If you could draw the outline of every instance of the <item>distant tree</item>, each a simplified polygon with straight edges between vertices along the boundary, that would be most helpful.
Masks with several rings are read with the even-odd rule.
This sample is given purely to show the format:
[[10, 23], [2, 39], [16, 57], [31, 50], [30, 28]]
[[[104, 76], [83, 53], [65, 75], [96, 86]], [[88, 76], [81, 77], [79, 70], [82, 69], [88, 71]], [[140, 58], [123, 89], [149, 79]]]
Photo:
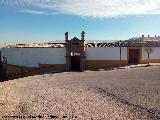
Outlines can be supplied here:
[[129, 38], [127, 41], [135, 42], [139, 42], [143, 41], [142, 37], [131, 37], [133, 38]]
[[147, 57], [148, 61], [148, 66], [150, 66], [150, 53], [154, 52], [153, 51], [152, 46], [152, 42], [148, 41], [147, 42], [145, 45], [145, 52], [147, 53], [148, 59]]

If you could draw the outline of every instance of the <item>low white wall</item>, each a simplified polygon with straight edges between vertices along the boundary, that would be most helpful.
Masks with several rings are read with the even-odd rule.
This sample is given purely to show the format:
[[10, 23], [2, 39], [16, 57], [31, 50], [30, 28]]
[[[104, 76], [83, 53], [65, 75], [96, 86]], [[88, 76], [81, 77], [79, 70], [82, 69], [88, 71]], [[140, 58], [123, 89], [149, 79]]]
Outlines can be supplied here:
[[2, 56], [8, 57], [7, 58], [8, 65], [9, 64], [17, 65], [21, 66], [36, 67], [40, 66], [38, 65], [40, 64], [66, 64], [66, 57], [65, 59], [66, 52], [65, 48], [1, 48]]
[[[86, 60], [120, 60], [120, 48], [118, 47], [107, 47], [109, 48], [105, 47], [107, 48], [87, 48], [86, 51]], [[121, 56], [122, 60], [127, 60], [127, 47], [122, 47], [121, 49], [122, 53], [121, 51]]]
[[[150, 53], [150, 59], [160, 59], [160, 47], [152, 47], [152, 53]], [[143, 47], [142, 50], [142, 60], [147, 60], [148, 59], [148, 55], [145, 50], [145, 47]]]

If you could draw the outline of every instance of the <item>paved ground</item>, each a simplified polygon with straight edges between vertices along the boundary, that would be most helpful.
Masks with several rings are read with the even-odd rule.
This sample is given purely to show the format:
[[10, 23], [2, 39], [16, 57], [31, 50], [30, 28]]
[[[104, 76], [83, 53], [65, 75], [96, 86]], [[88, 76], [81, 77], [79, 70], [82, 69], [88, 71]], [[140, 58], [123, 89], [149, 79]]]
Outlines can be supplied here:
[[151, 67], [131, 68], [127, 69], [104, 71], [87, 71], [80, 73], [76, 72], [68, 73], [70, 72], [41, 75], [38, 75], [0, 83], [0, 119], [4, 119], [5, 115], [19, 115], [23, 116], [27, 119], [35, 116], [37, 120], [39, 116], [40, 117], [44, 117], [40, 119], [48, 119], [53, 118], [59, 120], [112, 120], [160, 120], [160, 66], [153, 66]]

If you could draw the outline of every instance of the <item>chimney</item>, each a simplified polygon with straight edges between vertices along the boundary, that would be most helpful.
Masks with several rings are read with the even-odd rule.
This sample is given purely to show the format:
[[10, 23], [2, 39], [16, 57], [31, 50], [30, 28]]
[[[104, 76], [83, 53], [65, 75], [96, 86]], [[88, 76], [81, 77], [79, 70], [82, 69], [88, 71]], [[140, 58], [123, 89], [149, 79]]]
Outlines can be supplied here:
[[150, 37], [150, 35], [147, 36]]
[[157, 37], [156, 34], [155, 37]]

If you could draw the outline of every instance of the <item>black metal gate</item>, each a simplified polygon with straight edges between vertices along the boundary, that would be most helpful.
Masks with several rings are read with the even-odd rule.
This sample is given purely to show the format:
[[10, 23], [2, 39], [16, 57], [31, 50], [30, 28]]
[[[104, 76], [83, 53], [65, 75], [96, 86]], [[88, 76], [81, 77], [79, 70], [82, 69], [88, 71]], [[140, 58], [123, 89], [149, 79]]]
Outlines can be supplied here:
[[6, 76], [7, 66], [7, 58], [5, 57], [3, 57], [3, 62], [1, 58], [2, 58], [1, 55], [1, 50], [0, 53], [0, 82], [2, 82], [6, 80], [7, 80], [7, 74]]
[[71, 56], [71, 70], [74, 71], [79, 71], [80, 69], [80, 56]]

